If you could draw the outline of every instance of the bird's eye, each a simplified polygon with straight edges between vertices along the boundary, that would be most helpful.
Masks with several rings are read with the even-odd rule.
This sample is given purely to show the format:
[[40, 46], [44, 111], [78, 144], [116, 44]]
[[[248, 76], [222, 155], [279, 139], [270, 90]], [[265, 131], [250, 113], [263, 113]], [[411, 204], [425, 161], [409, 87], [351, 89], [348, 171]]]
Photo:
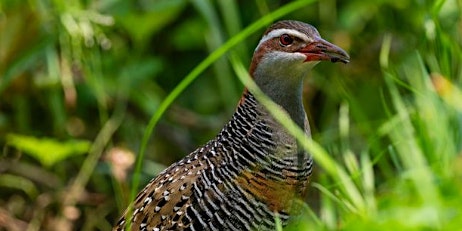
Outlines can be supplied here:
[[279, 41], [282, 46], [287, 46], [293, 43], [293, 39], [290, 35], [286, 34], [282, 34], [284, 35], [281, 35], [279, 39], [281, 41]]

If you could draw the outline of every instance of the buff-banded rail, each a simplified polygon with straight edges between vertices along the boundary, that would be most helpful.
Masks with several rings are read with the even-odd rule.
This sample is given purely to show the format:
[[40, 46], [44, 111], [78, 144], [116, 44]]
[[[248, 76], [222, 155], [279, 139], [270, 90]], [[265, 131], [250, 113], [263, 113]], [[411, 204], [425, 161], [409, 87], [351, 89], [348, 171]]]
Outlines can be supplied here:
[[[313, 164], [311, 156], [302, 149], [295, 139], [269, 112], [254, 96], [248, 89], [244, 89], [242, 96], [232, 117], [214, 138], [179, 161], [171, 165], [150, 181], [116, 224], [113, 230], [144, 230], [148, 231], [179, 230], [275, 230], [277, 216], [282, 225], [286, 225], [291, 217], [291, 203], [297, 198], [303, 197], [307, 187]], [[315, 27], [299, 21], [286, 20], [277, 22], [270, 26], [263, 35], [256, 48], [248, 72], [259, 88], [288, 115], [310, 137], [310, 128], [302, 101], [303, 80], [314, 66], [321, 61], [349, 63], [349, 56], [345, 51], [322, 38]]]

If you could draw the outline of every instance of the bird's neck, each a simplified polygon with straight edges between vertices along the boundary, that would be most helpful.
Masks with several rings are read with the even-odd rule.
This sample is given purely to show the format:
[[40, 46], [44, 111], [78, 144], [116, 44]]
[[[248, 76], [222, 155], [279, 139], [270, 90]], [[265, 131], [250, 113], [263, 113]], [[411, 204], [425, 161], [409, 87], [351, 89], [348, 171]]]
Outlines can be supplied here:
[[285, 78], [277, 77], [260, 76], [256, 75], [258, 76], [254, 76], [254, 80], [263, 92], [272, 100], [286, 111], [294, 122], [301, 128], [304, 128], [306, 120], [306, 114], [304, 109], [302, 97], [303, 85], [303, 76], [298, 76], [294, 79], [292, 75]]

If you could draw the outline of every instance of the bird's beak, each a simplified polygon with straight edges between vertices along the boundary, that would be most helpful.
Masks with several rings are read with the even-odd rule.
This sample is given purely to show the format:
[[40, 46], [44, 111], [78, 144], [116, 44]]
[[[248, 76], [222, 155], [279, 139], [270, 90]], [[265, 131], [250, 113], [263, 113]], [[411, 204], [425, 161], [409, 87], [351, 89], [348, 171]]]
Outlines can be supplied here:
[[326, 61], [337, 62], [348, 63], [350, 59], [349, 55], [342, 49], [339, 47], [321, 38], [316, 38], [315, 41], [308, 43], [305, 47], [301, 48], [298, 52], [305, 54], [306, 58], [305, 62], [312, 61]]

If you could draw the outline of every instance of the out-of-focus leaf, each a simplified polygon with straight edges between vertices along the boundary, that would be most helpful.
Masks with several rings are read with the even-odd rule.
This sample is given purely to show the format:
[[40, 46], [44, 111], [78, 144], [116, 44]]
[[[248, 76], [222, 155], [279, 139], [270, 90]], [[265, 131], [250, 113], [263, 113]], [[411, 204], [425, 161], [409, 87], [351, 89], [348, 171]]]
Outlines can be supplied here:
[[20, 135], [16, 134], [8, 134], [6, 137], [6, 141], [8, 145], [12, 146], [38, 160], [42, 164], [47, 167], [50, 167], [55, 164], [69, 157], [82, 154], [87, 153], [90, 147], [91, 143], [85, 140], [70, 140], [65, 142], [61, 142], [55, 139], [49, 138], [39, 138], [31, 136]]
[[199, 18], [192, 18], [191, 20], [185, 21], [179, 25], [172, 31], [173, 35], [173, 43], [175, 47], [179, 50], [192, 50], [197, 49], [200, 47], [204, 47], [205, 45], [204, 37], [206, 36], [206, 32], [204, 26], [203, 28], [204, 21]]
[[21, 190], [26, 193], [29, 197], [33, 198], [38, 195], [38, 191], [33, 182], [26, 178], [14, 175], [8, 174], [1, 174], [0, 177], [0, 187], [4, 187], [9, 188]]
[[438, 94], [443, 100], [446, 103], [454, 108], [460, 112], [462, 112], [462, 106], [460, 103], [460, 99], [462, 99], [462, 91], [457, 85], [453, 83], [443, 76], [437, 73], [434, 73], [431, 75], [432, 79], [433, 86]]
[[145, 44], [147, 39], [161, 29], [170, 22], [175, 19], [181, 11], [185, 5], [186, 1], [184, 0], [161, 0], [159, 1], [153, 1], [151, 5], [144, 6], [146, 12], [143, 13], [132, 11], [127, 14], [116, 16], [117, 20], [124, 28], [132, 36], [135, 41], [135, 44]]

